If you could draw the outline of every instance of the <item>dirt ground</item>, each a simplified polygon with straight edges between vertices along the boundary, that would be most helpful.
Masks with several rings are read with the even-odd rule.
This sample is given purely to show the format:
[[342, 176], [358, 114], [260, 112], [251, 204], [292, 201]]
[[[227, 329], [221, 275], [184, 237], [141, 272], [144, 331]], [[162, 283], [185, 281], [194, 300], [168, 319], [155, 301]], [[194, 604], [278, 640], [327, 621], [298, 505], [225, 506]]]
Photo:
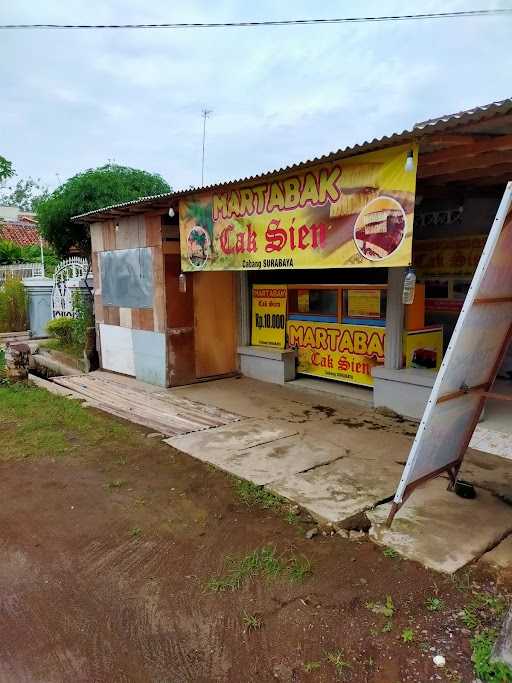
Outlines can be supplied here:
[[[0, 683], [134, 682], [173, 683], [349, 680], [354, 682], [383, 683], [442, 681], [473, 682], [470, 644], [471, 633], [457, 616], [468, 602], [471, 590], [496, 590], [491, 578], [465, 571], [454, 578], [440, 576], [408, 561], [388, 555], [368, 541], [358, 542], [321, 534], [308, 541], [303, 531], [314, 525], [283, 510], [244, 505], [228, 476], [170, 448], [135, 426], [128, 425], [99, 440], [66, 432], [70, 451], [57, 457], [33, 457], [29, 451], [12, 460], [4, 450], [0, 470]], [[306, 558], [311, 564], [311, 574], [298, 583], [284, 577], [268, 580], [260, 576], [246, 581], [237, 591], [213, 592], [207, 582], [226, 573], [225, 560], [240, 557], [264, 546], [274, 546], [278, 555]], [[0, 450], [16, 437], [13, 422], [7, 420]], [[393, 604], [392, 617], [377, 613], [389, 594]], [[436, 668], [431, 658], [438, 653], [446, 656], [446, 668]], [[430, 612], [424, 603], [435, 596], [442, 601], [440, 608]], [[412, 642], [402, 642], [403, 629], [412, 629]], [[103, 425], [119, 425], [119, 421], [101, 416]]]

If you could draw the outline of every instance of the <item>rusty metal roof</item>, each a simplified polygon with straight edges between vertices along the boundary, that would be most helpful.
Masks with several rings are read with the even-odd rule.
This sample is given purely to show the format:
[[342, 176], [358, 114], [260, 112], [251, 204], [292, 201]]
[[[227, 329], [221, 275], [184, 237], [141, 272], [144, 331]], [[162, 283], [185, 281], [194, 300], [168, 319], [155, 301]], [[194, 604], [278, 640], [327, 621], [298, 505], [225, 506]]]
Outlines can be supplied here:
[[87, 223], [104, 220], [133, 212], [133, 208], [138, 207], [139, 213], [152, 208], [156, 209], [169, 207], [173, 202], [183, 196], [216, 190], [232, 186], [264, 180], [270, 177], [287, 173], [314, 165], [414, 141], [421, 142], [421, 152], [443, 149], [443, 145], [436, 145], [431, 136], [444, 132], [461, 132], [456, 129], [464, 128], [464, 133], [482, 133], [490, 135], [497, 135], [512, 132], [512, 122], [503, 130], [501, 126], [493, 127], [494, 120], [512, 112], [512, 97], [481, 106], [417, 123], [410, 129], [343, 148], [325, 155], [254, 175], [208, 185], [188, 188], [148, 197], [143, 197], [90, 211], [73, 217], [73, 221]]

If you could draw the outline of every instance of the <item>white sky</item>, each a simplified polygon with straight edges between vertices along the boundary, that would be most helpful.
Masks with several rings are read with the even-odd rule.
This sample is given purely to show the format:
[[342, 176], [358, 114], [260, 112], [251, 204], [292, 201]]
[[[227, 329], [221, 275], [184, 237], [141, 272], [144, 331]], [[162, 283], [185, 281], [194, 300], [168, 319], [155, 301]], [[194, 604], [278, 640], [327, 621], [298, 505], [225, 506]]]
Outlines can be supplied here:
[[[108, 160], [161, 173], [175, 189], [201, 184], [202, 107], [214, 109], [207, 125], [206, 183], [236, 178], [279, 167], [412, 126], [414, 122], [512, 96], [512, 17], [452, 19], [414, 22], [295, 27], [122, 31], [5, 31], [0, 33], [0, 153], [12, 161], [19, 175], [39, 177], [51, 187], [83, 169], [101, 165]], [[349, 16], [507, 7], [511, 2], [484, 0], [356, 0], [312, 2], [290, 1], [188, 0], [182, 3], [159, 0], [0, 0], [0, 23], [143, 23]]]

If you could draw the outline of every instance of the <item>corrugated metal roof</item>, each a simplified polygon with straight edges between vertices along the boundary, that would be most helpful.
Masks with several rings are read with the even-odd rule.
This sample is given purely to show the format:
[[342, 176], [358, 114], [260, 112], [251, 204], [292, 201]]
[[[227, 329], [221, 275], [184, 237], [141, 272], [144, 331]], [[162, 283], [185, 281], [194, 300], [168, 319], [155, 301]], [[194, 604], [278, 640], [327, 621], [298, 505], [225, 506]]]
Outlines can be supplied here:
[[90, 211], [73, 217], [73, 221], [90, 223], [95, 219], [101, 220], [109, 218], [108, 213], [140, 204], [142, 210], [146, 204], [153, 206], [164, 200], [177, 199], [184, 196], [201, 192], [207, 192], [235, 185], [250, 183], [310, 166], [404, 143], [414, 140], [421, 140], [443, 131], [450, 131], [456, 128], [504, 114], [512, 110], [512, 98], [508, 98], [471, 109], [416, 123], [412, 129], [406, 129], [399, 133], [372, 139], [356, 145], [346, 147], [325, 155], [254, 175], [204, 186], [193, 187], [153, 196], [140, 198]]

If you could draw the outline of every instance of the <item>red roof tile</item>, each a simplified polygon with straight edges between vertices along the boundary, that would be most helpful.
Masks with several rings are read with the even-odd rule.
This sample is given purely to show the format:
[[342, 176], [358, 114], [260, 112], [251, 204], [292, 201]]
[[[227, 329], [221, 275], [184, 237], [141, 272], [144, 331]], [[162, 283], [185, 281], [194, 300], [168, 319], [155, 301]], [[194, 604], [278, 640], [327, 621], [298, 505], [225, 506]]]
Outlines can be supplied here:
[[37, 227], [34, 226], [33, 221], [23, 221], [25, 220], [11, 221], [7, 220], [0, 224], [0, 239], [12, 241], [20, 246], [40, 245], [40, 237]]

